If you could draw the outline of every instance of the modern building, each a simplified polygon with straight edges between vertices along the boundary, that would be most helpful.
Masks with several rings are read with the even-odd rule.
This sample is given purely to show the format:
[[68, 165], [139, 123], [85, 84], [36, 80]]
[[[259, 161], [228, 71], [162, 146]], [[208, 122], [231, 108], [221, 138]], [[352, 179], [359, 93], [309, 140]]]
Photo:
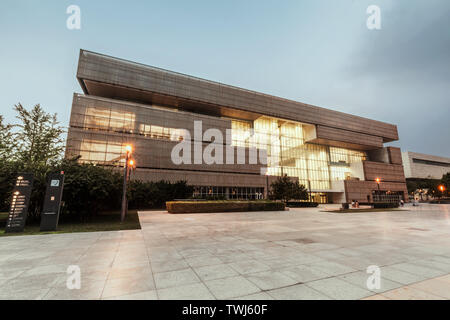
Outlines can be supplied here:
[[[400, 148], [384, 147], [385, 143], [398, 140], [398, 133], [395, 125], [339, 112], [186, 75], [87, 51], [80, 50], [77, 75], [84, 94], [74, 94], [67, 144], [66, 157], [81, 156], [80, 161], [97, 163], [103, 165], [124, 165], [125, 144], [132, 144], [137, 167], [133, 178], [150, 181], [166, 180], [171, 181], [187, 180], [198, 195], [222, 195], [228, 198], [253, 198], [266, 193], [271, 182], [278, 176], [286, 174], [298, 180], [312, 191], [314, 199], [320, 202], [373, 201], [378, 194], [390, 199], [406, 198], [407, 192]], [[189, 143], [192, 139], [192, 148], [182, 149], [183, 161], [174, 160], [174, 150], [182, 143]], [[202, 159], [202, 152], [214, 157], [213, 161]], [[381, 179], [379, 186], [375, 181], [376, 177]]]
[[425, 179], [441, 179], [443, 175], [450, 172], [450, 158], [449, 158], [406, 151], [402, 153], [402, 159], [404, 166], [405, 178]]

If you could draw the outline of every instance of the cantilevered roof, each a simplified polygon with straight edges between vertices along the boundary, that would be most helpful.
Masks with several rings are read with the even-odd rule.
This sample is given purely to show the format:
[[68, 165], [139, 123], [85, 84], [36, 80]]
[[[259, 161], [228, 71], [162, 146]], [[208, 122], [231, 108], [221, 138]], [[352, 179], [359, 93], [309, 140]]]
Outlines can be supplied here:
[[383, 142], [398, 140], [397, 126], [390, 124], [303, 103], [215, 82], [187, 75], [84, 50], [80, 50], [79, 62], [77, 76], [85, 94], [145, 103], [156, 103], [175, 106], [181, 109], [215, 115], [227, 116], [245, 119], [254, 119], [261, 115], [266, 115], [316, 125], [324, 135], [323, 139], [329, 139], [333, 131], [348, 135], [347, 139], [370, 140], [374, 148], [382, 146]]

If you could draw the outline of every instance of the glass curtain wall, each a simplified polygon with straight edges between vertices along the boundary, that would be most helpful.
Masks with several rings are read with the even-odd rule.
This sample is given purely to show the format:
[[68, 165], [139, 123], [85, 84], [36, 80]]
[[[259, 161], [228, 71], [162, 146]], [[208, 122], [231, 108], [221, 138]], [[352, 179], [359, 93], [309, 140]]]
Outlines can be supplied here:
[[233, 145], [244, 147], [254, 147], [267, 150], [268, 160], [268, 175], [274, 175], [278, 176], [286, 174], [292, 177], [297, 177], [300, 183], [308, 187], [308, 179], [311, 184], [311, 188], [317, 190], [331, 190], [331, 181], [345, 179], [351, 175], [350, 165], [354, 162], [360, 162], [366, 159], [366, 154], [363, 152], [309, 143], [305, 143], [305, 128], [303, 124], [267, 117], [260, 117], [252, 122], [248, 121], [232, 120], [232, 137]]

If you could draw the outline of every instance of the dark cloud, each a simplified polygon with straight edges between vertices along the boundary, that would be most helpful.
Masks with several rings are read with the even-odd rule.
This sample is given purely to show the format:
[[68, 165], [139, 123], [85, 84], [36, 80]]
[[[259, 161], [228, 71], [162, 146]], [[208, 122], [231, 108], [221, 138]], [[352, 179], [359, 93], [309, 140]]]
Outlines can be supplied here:
[[352, 68], [353, 72], [362, 76], [381, 76], [394, 78], [411, 75], [428, 77], [433, 81], [448, 81], [450, 77], [450, 0], [442, 1], [423, 1], [399, 2], [390, 10], [386, 12], [382, 10], [382, 30], [366, 32], [362, 46], [354, 60]]
[[388, 114], [390, 122], [398, 124], [402, 149], [445, 156], [450, 156], [450, 1], [443, 0], [433, 1], [399, 1], [389, 10], [384, 11], [381, 7], [382, 21], [382, 30], [366, 32], [360, 46], [356, 50], [350, 64], [345, 67], [345, 72], [351, 81], [369, 86], [376, 100], [368, 103], [369, 107], [378, 109], [380, 113]]

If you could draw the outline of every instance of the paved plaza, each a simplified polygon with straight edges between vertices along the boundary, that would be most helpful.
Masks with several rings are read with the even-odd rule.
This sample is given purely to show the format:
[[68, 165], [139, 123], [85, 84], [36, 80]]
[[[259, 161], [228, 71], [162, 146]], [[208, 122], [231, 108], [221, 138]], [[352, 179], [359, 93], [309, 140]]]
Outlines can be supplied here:
[[[323, 205], [318, 208], [301, 208], [283, 212], [255, 212], [171, 215], [161, 211], [139, 212], [142, 230], [7, 237], [0, 238], [0, 299], [450, 299], [450, 205], [422, 205], [418, 207], [407, 206], [408, 211], [340, 213], [325, 212], [334, 205]], [[81, 271], [81, 288], [72, 290], [66, 287], [68, 265], [78, 265]], [[367, 284], [367, 266], [378, 265], [381, 271], [381, 288], [368, 290]]]

